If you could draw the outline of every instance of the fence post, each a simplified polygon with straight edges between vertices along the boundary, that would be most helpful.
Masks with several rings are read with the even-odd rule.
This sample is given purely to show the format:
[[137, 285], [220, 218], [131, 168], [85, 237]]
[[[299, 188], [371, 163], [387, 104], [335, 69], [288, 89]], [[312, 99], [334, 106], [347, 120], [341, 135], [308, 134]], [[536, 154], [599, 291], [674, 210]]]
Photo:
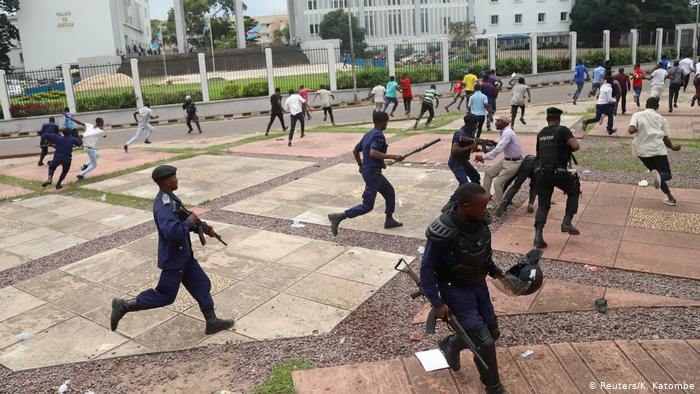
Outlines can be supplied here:
[[657, 28], [656, 31], [656, 56], [657, 62], [660, 61], [662, 55], [663, 43], [663, 33], [664, 29], [662, 28]]
[[636, 29], [630, 29], [631, 39], [631, 55], [632, 65], [636, 64], [637, 62], [637, 58], [638, 36], [638, 30]]
[[327, 48], [328, 63], [328, 67], [330, 87], [329, 89], [332, 91], [337, 91], [337, 83], [336, 60], [335, 49], [332, 45], [328, 45]]
[[489, 63], [490, 69], [496, 69], [496, 44], [497, 36], [490, 36], [489, 38], [488, 36], [489, 44]]
[[610, 30], [604, 30], [603, 33], [604, 34], [603, 39], [603, 44], [605, 56], [605, 60], [608, 61], [610, 60]]
[[142, 93], [139, 74], [138, 65], [138, 60], [135, 58], [131, 58], [130, 61], [132, 76], [134, 91], [136, 98], [137, 107], [144, 107], [144, 101]]
[[450, 44], [448, 39], [443, 39], [441, 42], [441, 58], [442, 64], [443, 82], [450, 82], [449, 57], [449, 48]]
[[577, 63], [577, 32], [573, 31], [569, 33], [570, 37], [570, 64], [571, 70], [575, 70]]
[[62, 77], [63, 77], [65, 93], [67, 102], [70, 112], [75, 113], [77, 112], [76, 103], [73, 86], [71, 73], [70, 72], [70, 65], [66, 64], [62, 64], [61, 68], [62, 70]]
[[676, 27], [675, 43], [676, 47], [677, 58], [680, 59], [681, 59], [681, 32], [682, 32], [680, 28]]
[[272, 51], [270, 47], [266, 48], [265, 47], [266, 69], [267, 79], [268, 85], [268, 89], [269, 95], [275, 94], [275, 83], [274, 79], [273, 66]]
[[533, 75], [534, 75], [538, 74], [537, 49], [538, 51], [537, 34], [535, 33], [531, 33], [530, 36], [531, 63], [532, 69], [531, 71]]
[[389, 76], [395, 76], [396, 71], [395, 64], [395, 44], [391, 41], [387, 46], [387, 63], [389, 74]]
[[6, 121], [12, 118], [10, 108], [9, 93], [8, 95], [6, 80], [6, 74], [5, 70], [0, 69], [0, 104], [2, 107], [3, 116]]
[[206, 65], [205, 54], [203, 53], [198, 53], [198, 61], [199, 65], [201, 88], [202, 90], [203, 102], [208, 103], [210, 100], [208, 82], [208, 78]]

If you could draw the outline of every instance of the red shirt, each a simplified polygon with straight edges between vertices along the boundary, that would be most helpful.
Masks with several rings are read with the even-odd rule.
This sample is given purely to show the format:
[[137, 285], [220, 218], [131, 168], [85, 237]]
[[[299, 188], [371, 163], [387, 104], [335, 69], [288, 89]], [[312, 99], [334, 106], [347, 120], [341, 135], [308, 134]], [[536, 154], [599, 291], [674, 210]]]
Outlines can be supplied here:
[[299, 95], [305, 100], [308, 101], [308, 95], [311, 90], [308, 88], [304, 88], [299, 91]]
[[642, 77], [646, 74], [643, 70], [639, 69], [635, 69], [633, 72], [632, 80], [633, 84], [633, 87], [642, 87], [643, 85], [643, 81]]
[[410, 79], [406, 78], [400, 81], [400, 88], [402, 92], [402, 96], [405, 97], [413, 97]]
[[460, 80], [456, 80], [453, 84], [453, 92], [459, 94], [457, 93], [461, 93], [463, 89], [462, 86], [462, 81]]

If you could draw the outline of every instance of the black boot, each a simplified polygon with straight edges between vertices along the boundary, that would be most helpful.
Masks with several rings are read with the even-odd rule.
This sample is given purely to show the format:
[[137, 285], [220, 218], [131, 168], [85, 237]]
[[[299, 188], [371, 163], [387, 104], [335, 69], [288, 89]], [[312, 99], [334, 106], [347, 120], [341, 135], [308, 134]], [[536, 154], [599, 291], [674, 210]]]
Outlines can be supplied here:
[[563, 220], [562, 224], [561, 225], [561, 230], [562, 232], [566, 232], [572, 235], [579, 235], [580, 231], [572, 225], [572, 217], [570, 217], [566, 216]]
[[438, 340], [438, 345], [441, 351], [442, 351], [449, 366], [453, 371], [459, 371], [461, 367], [460, 358], [460, 354], [461, 350], [465, 349], [466, 347], [458, 336], [454, 335], [449, 335]]
[[399, 222], [394, 219], [392, 214], [387, 214], [386, 217], [385, 221], [384, 228], [387, 229], [395, 228], [403, 226], [403, 223]]
[[535, 236], [534, 241], [533, 243], [534, 247], [542, 249], [547, 247], [547, 243], [544, 241], [543, 234], [543, 225], [541, 225], [535, 227]]
[[338, 232], [338, 228], [341, 221], [347, 218], [347, 216], [344, 211], [341, 213], [331, 214], [327, 215], [331, 225], [331, 231], [333, 235], [333, 236], [337, 236]]
[[498, 384], [493, 386], [487, 387], [485, 389], [486, 394], [508, 394], [508, 392], [504, 387], [502, 383], [498, 383]]
[[111, 330], [114, 331], [117, 329], [119, 322], [126, 313], [139, 310], [136, 299], [124, 299], [114, 298], [112, 301], [112, 309], [110, 322]]
[[46, 187], [52, 184], [52, 179], [50, 176], [43, 184], [42, 182], [42, 187]]
[[510, 204], [510, 201], [506, 200], [503, 200], [499, 205], [496, 210], [495, 214], [497, 217], [501, 217], [506, 212], [507, 208]]
[[234, 320], [221, 319], [217, 317], [213, 309], [208, 311], [204, 311], [203, 314], [205, 318], [206, 323], [205, 334], [210, 335], [218, 332], [224, 330], [228, 329], [234, 326]]

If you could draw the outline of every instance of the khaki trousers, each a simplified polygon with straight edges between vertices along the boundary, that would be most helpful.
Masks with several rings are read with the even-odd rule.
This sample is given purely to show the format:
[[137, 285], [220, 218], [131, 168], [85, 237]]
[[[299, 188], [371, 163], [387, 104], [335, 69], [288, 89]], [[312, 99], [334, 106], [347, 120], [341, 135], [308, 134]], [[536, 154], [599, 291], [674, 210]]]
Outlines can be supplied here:
[[486, 170], [484, 174], [483, 186], [486, 191], [490, 192], [492, 181], [494, 184], [494, 198], [493, 203], [498, 204], [503, 200], [504, 190], [504, 186], [508, 180], [516, 175], [519, 169], [522, 160], [515, 161], [505, 160], [500, 160]]

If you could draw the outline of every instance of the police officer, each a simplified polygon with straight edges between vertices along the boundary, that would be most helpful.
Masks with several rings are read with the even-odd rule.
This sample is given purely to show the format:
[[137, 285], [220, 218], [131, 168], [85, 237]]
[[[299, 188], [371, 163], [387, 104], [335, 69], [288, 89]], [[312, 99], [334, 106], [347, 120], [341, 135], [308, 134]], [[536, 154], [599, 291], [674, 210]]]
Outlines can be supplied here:
[[[384, 197], [386, 206], [385, 210], [386, 216], [384, 228], [389, 229], [403, 226], [401, 222], [396, 221], [393, 217], [395, 210], [395, 192], [393, 186], [382, 174], [382, 169], [386, 168], [385, 159], [403, 161], [404, 156], [387, 154], [388, 145], [383, 132], [387, 127], [389, 118], [388, 114], [384, 112], [373, 112], [374, 128], [363, 136], [362, 140], [356, 145], [353, 151], [354, 157], [358, 164], [360, 172], [365, 182], [365, 189], [362, 196], [362, 203], [341, 213], [328, 214], [328, 218], [330, 222], [332, 234], [337, 237], [338, 227], [341, 221], [347, 218], [353, 218], [367, 213], [373, 210], [377, 192]], [[362, 160], [359, 156], [362, 151]]]
[[[421, 289], [435, 309], [436, 317], [445, 320], [452, 314], [463, 327], [488, 367], [486, 370], [474, 359], [487, 393], [506, 393], [500, 380], [497, 363], [495, 342], [500, 336], [497, 320], [485, 279], [487, 274], [504, 283], [514, 278], [507, 275], [492, 261], [491, 234], [485, 221], [487, 206], [491, 198], [490, 194], [477, 183], [466, 183], [457, 188], [458, 203], [428, 226], [426, 234], [427, 239], [420, 270], [420, 281]], [[460, 351], [467, 348], [465, 341], [457, 335], [449, 335], [439, 340], [438, 345], [443, 352], [450, 368], [456, 371], [460, 369]]]
[[184, 102], [182, 107], [185, 112], [186, 110], [186, 124], [188, 128], [187, 134], [190, 134], [193, 130], [192, 124], [193, 120], [199, 132], [201, 135], [202, 131], [198, 118], [196, 105], [190, 95], [187, 95]]
[[[158, 231], [158, 266], [162, 271], [156, 288], [141, 292], [135, 299], [122, 299], [114, 298], [112, 302], [111, 331], [116, 330], [120, 319], [128, 312], [151, 309], [170, 305], [175, 301], [180, 285], [183, 284], [187, 290], [198, 303], [206, 322], [205, 334], [211, 334], [230, 328], [234, 325], [234, 321], [217, 318], [214, 309], [214, 303], [210, 294], [211, 282], [193, 255], [189, 233], [196, 230], [195, 224], [200, 220], [193, 212], [186, 219], [179, 215], [181, 200], [172, 193], [179, 187], [175, 167], [161, 164], [152, 171], [152, 178], [158, 185], [160, 189], [154, 200], [153, 208], [154, 218]], [[208, 236], [213, 236], [213, 227], [205, 226], [204, 231]]]
[[48, 122], [43, 124], [38, 134], [40, 137], [40, 145], [41, 149], [40, 158], [37, 165], [42, 166], [44, 165], [43, 161], [48, 152], [49, 143], [45, 137], [45, 135], [52, 134], [59, 134], [59, 129], [54, 117], [49, 117]]
[[63, 135], [48, 133], [42, 134], [42, 140], [53, 143], [55, 148], [54, 155], [48, 166], [48, 178], [42, 185], [42, 187], [48, 187], [52, 182], [54, 173], [58, 166], [62, 166], [62, 170], [57, 183], [56, 184], [56, 189], [61, 189], [63, 180], [64, 180], [70, 169], [72, 161], [72, 154], [73, 146], [79, 147], [82, 146], [82, 139], [72, 136], [73, 131], [65, 128], [61, 130]]
[[450, 156], [448, 160], [448, 166], [455, 176], [460, 186], [469, 181], [477, 183], [481, 182], [480, 174], [470, 162], [470, 152], [476, 148], [476, 144], [473, 140], [475, 137], [479, 119], [476, 115], [468, 114], [463, 118], [464, 124], [458, 131], [453, 134], [452, 144]]
[[568, 171], [568, 166], [571, 160], [573, 152], [579, 150], [580, 144], [569, 128], [560, 125], [562, 110], [551, 106], [547, 111], [547, 118], [548, 126], [544, 128], [538, 133], [536, 145], [537, 158], [540, 166], [535, 171], [536, 188], [538, 197], [538, 208], [536, 213], [534, 246], [538, 248], [546, 248], [547, 244], [543, 237], [543, 231], [551, 204], [552, 193], [555, 187], [567, 194], [565, 216], [561, 225], [561, 231], [577, 236], [581, 232], [572, 225], [573, 216], [577, 213], [580, 193], [580, 183], [577, 175]]

